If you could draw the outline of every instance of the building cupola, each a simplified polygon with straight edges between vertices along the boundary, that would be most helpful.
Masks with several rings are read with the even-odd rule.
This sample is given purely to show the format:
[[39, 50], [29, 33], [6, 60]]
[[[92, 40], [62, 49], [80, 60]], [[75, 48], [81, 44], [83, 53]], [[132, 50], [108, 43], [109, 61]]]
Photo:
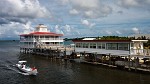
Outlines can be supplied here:
[[40, 24], [37, 26], [35, 31], [38, 32], [49, 32], [47, 30], [47, 26], [44, 25], [44, 24]]

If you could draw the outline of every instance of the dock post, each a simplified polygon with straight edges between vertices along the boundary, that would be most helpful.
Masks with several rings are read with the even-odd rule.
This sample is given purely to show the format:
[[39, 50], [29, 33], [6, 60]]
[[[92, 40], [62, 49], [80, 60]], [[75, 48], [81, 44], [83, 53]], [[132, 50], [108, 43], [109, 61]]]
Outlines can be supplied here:
[[75, 44], [74, 46], [74, 50], [73, 50], [75, 53]]
[[97, 62], [97, 52], [95, 52], [95, 62]]
[[67, 58], [66, 55], [66, 48], [65, 46], [64, 57]]
[[84, 52], [84, 62], [86, 60], [85, 56], [86, 54], [85, 50]]
[[27, 51], [27, 50], [25, 47], [25, 55]]
[[20, 54], [21, 52], [21, 46], [20, 48]]
[[57, 58], [61, 57], [59, 55], [59, 51], [57, 46], [57, 54], [56, 58]]
[[135, 60], [135, 71], [137, 71], [137, 57]]
[[109, 53], [109, 65], [111, 65], [111, 53]]
[[51, 51], [51, 48], [50, 46], [49, 55], [51, 59], [51, 53], [52, 55]]
[[139, 59], [140, 58], [136, 57], [135, 62], [135, 71], [137, 71], [137, 67], [139, 66]]
[[130, 58], [131, 58], [129, 54], [128, 56], [128, 60], [129, 66], [128, 64], [129, 68], [129, 72], [131, 70], [130, 63]]

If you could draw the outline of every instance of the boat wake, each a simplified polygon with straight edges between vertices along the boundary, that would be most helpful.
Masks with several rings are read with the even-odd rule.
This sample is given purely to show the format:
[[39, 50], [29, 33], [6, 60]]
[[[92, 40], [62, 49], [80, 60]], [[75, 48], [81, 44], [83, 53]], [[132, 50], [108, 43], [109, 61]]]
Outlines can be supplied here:
[[5, 70], [12, 71], [19, 74], [24, 75], [31, 75], [29, 73], [23, 72], [19, 70], [16, 66], [15, 62], [6, 60], [7, 61], [4, 61], [0, 60], [0, 69], [3, 70], [4, 69]]
[[26, 75], [31, 75], [28, 73], [18, 72], [19, 74]]
[[3, 67], [3, 69], [15, 71], [17, 73], [24, 75], [31, 75], [29, 73], [25, 73], [20, 71], [21, 70], [17, 69], [15, 65], [3, 65], [6, 67]]

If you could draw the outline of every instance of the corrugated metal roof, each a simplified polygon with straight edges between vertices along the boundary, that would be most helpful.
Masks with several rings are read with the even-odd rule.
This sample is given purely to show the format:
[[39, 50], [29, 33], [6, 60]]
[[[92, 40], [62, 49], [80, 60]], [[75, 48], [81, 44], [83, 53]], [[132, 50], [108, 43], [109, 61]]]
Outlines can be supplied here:
[[73, 40], [73, 42], [131, 42], [131, 40]]
[[96, 38], [85, 38], [82, 40], [94, 40]]
[[75, 48], [75, 51], [78, 52], [84, 52], [85, 51], [87, 53], [94, 53], [94, 52], [98, 54], [109, 54], [110, 53], [112, 55], [116, 55], [121, 56], [119, 55], [128, 56], [129, 55], [129, 51], [121, 50], [112, 50], [98, 49], [84, 48]]

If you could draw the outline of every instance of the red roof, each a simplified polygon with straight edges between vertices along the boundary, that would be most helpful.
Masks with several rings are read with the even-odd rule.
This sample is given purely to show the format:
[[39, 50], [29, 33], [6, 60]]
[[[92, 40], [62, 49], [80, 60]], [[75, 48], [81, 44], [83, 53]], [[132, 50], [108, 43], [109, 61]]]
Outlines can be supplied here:
[[74, 42], [131, 42], [131, 40], [71, 40]]
[[58, 34], [51, 32], [31, 32], [33, 33], [26, 34], [22, 34], [19, 36], [40, 36], [38, 35], [43, 36], [63, 36], [63, 34]]

